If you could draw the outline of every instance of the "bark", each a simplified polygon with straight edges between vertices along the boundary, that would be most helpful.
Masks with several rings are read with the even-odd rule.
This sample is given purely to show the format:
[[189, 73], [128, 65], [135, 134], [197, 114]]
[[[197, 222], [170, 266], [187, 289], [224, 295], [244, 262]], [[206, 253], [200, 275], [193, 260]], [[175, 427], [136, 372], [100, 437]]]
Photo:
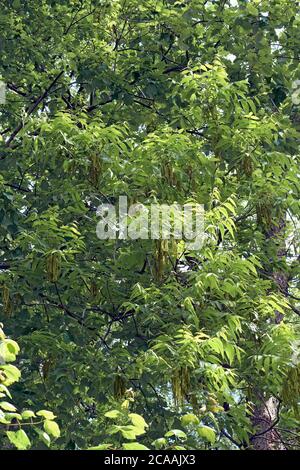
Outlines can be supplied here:
[[255, 407], [252, 419], [253, 426], [258, 430], [251, 440], [252, 445], [255, 450], [285, 450], [285, 447], [282, 442], [279, 434], [275, 427], [279, 418], [279, 402], [275, 397], [271, 397], [265, 401], [262, 397], [259, 404]]

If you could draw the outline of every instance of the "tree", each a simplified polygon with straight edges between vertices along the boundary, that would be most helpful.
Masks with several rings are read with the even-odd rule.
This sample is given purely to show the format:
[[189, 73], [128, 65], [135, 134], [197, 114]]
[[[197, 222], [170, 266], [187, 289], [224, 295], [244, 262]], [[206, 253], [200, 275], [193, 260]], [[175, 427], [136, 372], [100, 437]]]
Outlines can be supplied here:
[[[20, 343], [22, 378], [13, 388], [17, 407], [44, 406], [56, 414], [62, 431], [54, 448], [69, 449], [107, 445], [120, 449], [120, 432], [107, 423], [116, 418], [116, 426], [135, 426], [128, 414], [143, 415], [148, 431], [128, 439], [150, 448], [182, 445], [191, 449], [299, 448], [298, 404], [300, 383], [298, 358], [299, 324], [299, 38], [296, 34], [300, 18], [298, 1], [278, 0], [199, 0], [181, 1], [169, 0], [63, 1], [9, 0], [1, 3], [1, 54], [0, 77], [6, 85], [6, 104], [0, 104], [1, 229], [0, 274], [2, 289], [2, 310], [0, 316], [8, 333]], [[204, 204], [206, 237], [202, 248], [191, 250], [185, 240], [118, 239], [99, 240], [96, 235], [99, 204], [117, 204], [119, 196], [126, 195], [131, 203], [185, 204], [189, 202]], [[133, 400], [128, 411], [122, 405], [129, 395]], [[113, 418], [104, 416], [113, 409], [121, 414]], [[44, 444], [32, 437], [33, 446], [38, 449]]]

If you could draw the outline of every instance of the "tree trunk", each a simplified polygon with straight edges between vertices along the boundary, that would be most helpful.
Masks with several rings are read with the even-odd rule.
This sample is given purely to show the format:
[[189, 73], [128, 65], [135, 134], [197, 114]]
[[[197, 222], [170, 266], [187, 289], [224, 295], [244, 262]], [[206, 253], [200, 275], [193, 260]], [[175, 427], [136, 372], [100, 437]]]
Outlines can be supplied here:
[[[274, 397], [266, 397], [264, 393], [257, 392], [256, 394], [258, 401], [254, 409], [252, 419], [252, 423], [256, 431], [251, 441], [254, 450], [285, 450], [285, 447], [280, 437], [280, 433], [274, 428], [279, 420], [279, 413], [280, 403], [278, 399]], [[277, 257], [282, 258], [286, 253], [284, 234], [286, 224], [285, 217], [280, 216], [277, 220], [270, 223], [268, 227], [264, 226], [263, 231], [265, 235], [266, 243], [271, 242], [278, 243]], [[288, 281], [286, 273], [278, 271], [274, 271], [269, 273], [273, 279], [279, 291], [285, 294], [288, 292]], [[275, 323], [278, 324], [283, 320], [283, 314], [275, 310]]]
[[275, 428], [278, 418], [279, 406], [279, 402], [275, 397], [271, 397], [265, 401], [261, 396], [260, 401], [261, 403], [255, 407], [254, 413], [252, 419], [253, 426], [258, 430], [255, 436], [251, 439], [252, 445], [255, 450], [284, 450], [285, 448], [281, 441], [279, 433]]

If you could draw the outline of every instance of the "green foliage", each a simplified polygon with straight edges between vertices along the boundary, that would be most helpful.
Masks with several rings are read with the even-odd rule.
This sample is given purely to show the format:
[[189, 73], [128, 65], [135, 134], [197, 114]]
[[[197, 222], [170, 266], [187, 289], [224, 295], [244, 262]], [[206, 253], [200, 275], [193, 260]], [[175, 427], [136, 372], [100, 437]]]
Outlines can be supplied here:
[[[132, 397], [130, 401], [126, 399], [121, 405], [119, 409], [111, 410], [105, 413], [105, 417], [113, 421], [113, 426], [106, 427], [106, 434], [113, 436], [119, 434], [119, 442], [103, 443], [89, 448], [89, 450], [111, 450], [115, 449], [132, 450], [163, 449], [169, 449], [176, 450], [193, 448], [195, 440], [195, 435], [201, 438], [204, 442], [208, 442], [213, 445], [216, 439], [216, 434], [213, 428], [205, 425], [202, 425], [196, 415], [190, 413], [181, 417], [181, 422], [182, 426], [187, 428], [187, 433], [180, 429], [172, 429], [166, 432], [164, 437], [158, 438], [149, 443], [149, 437], [145, 434], [149, 432], [149, 427], [142, 416], [135, 413], [129, 413], [129, 403], [134, 401]], [[136, 439], [142, 440], [147, 443], [148, 447], [141, 443], [136, 441]], [[134, 442], [123, 442], [123, 439]], [[107, 438], [113, 441], [113, 437]]]
[[[250, 446], [256, 430], [251, 416], [264, 399], [272, 396], [280, 398], [278, 429], [287, 448], [299, 448], [299, 380], [298, 361], [300, 280], [299, 275], [299, 105], [295, 99], [295, 82], [300, 79], [299, 56], [299, 1], [284, 0], [192, 0], [186, 1], [164, 0], [60, 0], [8, 0], [1, 3], [0, 20], [1, 65], [0, 78], [7, 86], [6, 103], [0, 105], [0, 320], [18, 344], [2, 335], [0, 345], [1, 432], [10, 427], [0, 446], [47, 448], [55, 438], [54, 449], [123, 448], [243, 449]], [[185, 240], [99, 240], [96, 235], [98, 205], [116, 202], [125, 194], [131, 203], [200, 203], [205, 209], [205, 243], [200, 250], [189, 250]], [[42, 408], [53, 409], [60, 423], [61, 434], [51, 413]], [[121, 403], [132, 400], [130, 413]], [[9, 390], [13, 390], [14, 404], [9, 405]], [[32, 414], [32, 407], [43, 410]]]

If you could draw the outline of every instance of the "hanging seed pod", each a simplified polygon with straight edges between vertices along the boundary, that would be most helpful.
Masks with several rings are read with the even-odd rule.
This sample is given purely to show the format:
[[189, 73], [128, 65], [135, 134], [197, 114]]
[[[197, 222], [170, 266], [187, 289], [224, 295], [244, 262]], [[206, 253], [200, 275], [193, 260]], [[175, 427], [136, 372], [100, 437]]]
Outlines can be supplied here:
[[98, 287], [95, 281], [92, 281], [90, 287], [91, 298], [92, 297], [94, 299], [98, 297], [99, 291]]
[[188, 394], [190, 386], [190, 373], [189, 368], [184, 366], [179, 368], [175, 369], [172, 377], [172, 390], [174, 402], [176, 406], [182, 406]]
[[178, 180], [175, 172], [173, 170], [172, 175], [172, 185], [173, 187], [177, 187], [178, 189], [180, 188], [180, 184]]
[[269, 227], [272, 222], [272, 208], [271, 204], [267, 201], [263, 201], [258, 202], [256, 208], [257, 217], [257, 221], [258, 225], [259, 225], [265, 228], [265, 227]]
[[[194, 171], [192, 167], [193, 166], [188, 166], [186, 171], [187, 177], [188, 175], [189, 184], [191, 191], [195, 191], [196, 189], [196, 181], [194, 175]], [[180, 182], [177, 183], [177, 188], [180, 189]]]
[[264, 229], [265, 229], [269, 228], [272, 223], [273, 217], [273, 209], [274, 202], [273, 195], [265, 192], [261, 192], [263, 193], [259, 194], [258, 201], [256, 205], [257, 222], [259, 226], [260, 226]]
[[192, 394], [190, 398], [190, 402], [194, 413], [197, 413], [199, 408], [199, 404], [197, 398], [195, 394]]
[[99, 156], [95, 154], [92, 154], [90, 158], [90, 170], [89, 174], [90, 180], [93, 186], [98, 187], [99, 182], [101, 174], [101, 162]]
[[117, 375], [115, 378], [113, 385], [114, 393], [114, 397], [117, 399], [121, 399], [125, 396], [126, 390], [126, 383], [124, 379], [121, 375]]
[[170, 186], [176, 186], [177, 180], [177, 179], [170, 161], [163, 163], [162, 168], [162, 175], [166, 181]]
[[10, 291], [8, 287], [4, 285], [2, 289], [2, 295], [4, 312], [8, 315], [10, 315], [12, 312], [12, 304], [10, 295]]
[[3, 300], [3, 304], [6, 305], [9, 301], [10, 296], [10, 292], [8, 287], [4, 285], [2, 289]]
[[158, 240], [156, 241], [155, 262], [155, 276], [157, 281], [161, 281], [168, 254], [168, 240]]
[[57, 282], [60, 272], [60, 265], [61, 257], [59, 252], [53, 252], [47, 256], [46, 264], [46, 268], [48, 277], [49, 282]]
[[250, 156], [248, 155], [247, 155], [243, 158], [242, 163], [242, 169], [246, 176], [251, 176], [253, 172], [254, 169], [253, 162]]
[[162, 175], [167, 182], [169, 181], [169, 168], [168, 163], [164, 162], [162, 165], [162, 167], [161, 171]]
[[188, 367], [182, 367], [181, 370], [181, 375], [182, 391], [184, 396], [186, 396], [188, 393], [190, 386], [190, 371]]
[[50, 358], [44, 360], [41, 365], [41, 369], [42, 375], [44, 379], [45, 380], [46, 380], [49, 374], [51, 367], [53, 364], [53, 360], [50, 356]]

